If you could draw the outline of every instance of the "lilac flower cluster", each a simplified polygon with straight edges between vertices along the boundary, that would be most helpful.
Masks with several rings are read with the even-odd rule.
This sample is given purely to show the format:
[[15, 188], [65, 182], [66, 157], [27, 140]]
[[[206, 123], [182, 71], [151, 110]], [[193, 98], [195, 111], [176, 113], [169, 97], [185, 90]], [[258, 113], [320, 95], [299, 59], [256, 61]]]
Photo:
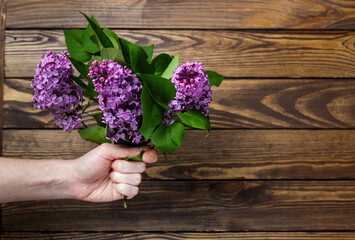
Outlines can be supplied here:
[[70, 54], [63, 52], [59, 55], [49, 50], [45, 55], [42, 56], [41, 60], [36, 69], [36, 73], [31, 85], [34, 90], [34, 95], [32, 99], [34, 102], [34, 107], [44, 110], [50, 109], [53, 117], [57, 125], [65, 130], [65, 131], [70, 132], [74, 129], [78, 129], [81, 122], [82, 122], [81, 115], [81, 107], [80, 102], [83, 98], [81, 89], [73, 82], [73, 75], [74, 71], [72, 67], [71, 63], [67, 57]]
[[166, 111], [164, 117], [163, 123], [165, 124], [174, 122], [174, 119], [171, 119], [171, 115], [180, 112], [184, 112], [193, 109], [201, 111], [206, 117], [209, 113], [209, 104], [212, 100], [211, 96], [213, 92], [210, 87], [208, 76], [201, 63], [193, 62], [186, 62], [186, 63], [177, 67], [174, 71], [171, 81], [173, 82], [177, 92], [175, 98], [168, 104], [172, 111]]
[[128, 141], [137, 144], [144, 143], [144, 137], [137, 131], [142, 121], [142, 111], [141, 96], [142, 84], [131, 70], [113, 61], [105, 59], [99, 63], [98, 61], [94, 61], [89, 69], [90, 70], [88, 76], [93, 79], [95, 89], [99, 94], [98, 99], [99, 107], [103, 112], [104, 110], [102, 122], [108, 124], [108, 130], [107, 132], [108, 138], [114, 142], [118, 142], [120, 140]]

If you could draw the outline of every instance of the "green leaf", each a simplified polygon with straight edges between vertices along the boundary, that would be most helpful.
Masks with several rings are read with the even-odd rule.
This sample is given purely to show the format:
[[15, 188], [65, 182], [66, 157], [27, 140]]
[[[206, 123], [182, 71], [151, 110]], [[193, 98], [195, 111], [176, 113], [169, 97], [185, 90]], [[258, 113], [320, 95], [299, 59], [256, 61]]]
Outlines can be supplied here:
[[100, 47], [98, 43], [96, 43], [91, 39], [96, 35], [91, 34], [90, 32], [85, 30], [83, 33], [83, 46], [86, 51], [91, 53], [95, 53], [99, 51], [100, 51]]
[[154, 50], [154, 45], [151, 45], [147, 46], [142, 46], [142, 47], [146, 53], [148, 57], [147, 61], [150, 62], [152, 58]]
[[95, 91], [93, 83], [91, 78], [88, 77], [89, 70], [87, 65], [84, 64], [70, 57], [68, 57], [72, 64], [77, 70], [88, 82], [88, 87], [87, 89], [93, 97], [94, 98], [98, 96], [98, 93]]
[[209, 118], [210, 117], [208, 117], [204, 115], [199, 111], [195, 110], [188, 110], [188, 111], [183, 113], [179, 112], [177, 114], [182, 121], [187, 125], [194, 128], [200, 129], [204, 129], [208, 130], [209, 133], [211, 129]]
[[209, 80], [211, 88], [213, 86], [219, 87], [219, 86], [222, 82], [224, 80], [224, 76], [221, 75], [215, 72], [207, 70], [206, 72], [208, 75]]
[[155, 57], [152, 61], [152, 63], [154, 67], [154, 74], [158, 76], [161, 76], [167, 68], [172, 60], [173, 58], [169, 55], [164, 53]]
[[112, 60], [112, 61], [120, 63], [121, 65], [125, 65], [124, 56], [123, 58], [122, 51], [120, 49], [112, 48], [103, 48], [100, 52], [101, 58], [103, 59]]
[[134, 157], [129, 157], [123, 158], [123, 160], [132, 161], [143, 161], [143, 160], [142, 158], [145, 151], [143, 150], [142, 150], [139, 155], [138, 155]]
[[96, 22], [92, 19], [90, 19], [87, 15], [82, 12], [80, 12], [87, 20], [97, 36], [99, 40], [104, 47], [114, 47], [111, 41], [107, 35], [103, 32], [97, 22], [96, 20]]
[[165, 70], [161, 76], [162, 77], [168, 79], [169, 79], [173, 76], [174, 70], [178, 67], [179, 61], [179, 55], [177, 54], [169, 64], [167, 68]]
[[67, 47], [67, 49], [70, 54], [70, 56], [78, 61], [82, 62], [86, 62], [90, 60], [91, 56], [91, 54], [85, 50], [84, 46], [83, 45], [83, 36], [84, 30], [74, 29], [70, 30], [65, 30], [64, 32], [65, 40]]
[[150, 94], [149, 91], [146, 86], [143, 86], [141, 97], [142, 106], [143, 114], [143, 118], [142, 125], [138, 131], [142, 134], [145, 139], [148, 140], [151, 135], [156, 127], [162, 122], [164, 115], [165, 110], [160, 105], [156, 103]]
[[176, 122], [171, 125], [160, 125], [153, 133], [151, 137], [151, 139], [155, 147], [164, 152], [172, 152], [177, 150], [181, 144], [184, 137], [185, 132], [183, 123], [178, 122]]
[[89, 77], [87, 76], [89, 72], [88, 66], [83, 63], [79, 61], [78, 61], [70, 56], [68, 56], [68, 58], [71, 62], [72, 64], [76, 69], [84, 78], [89, 79]]
[[103, 113], [101, 112], [99, 113], [93, 115], [93, 116], [95, 119], [98, 125], [104, 127], [107, 125], [102, 122]]
[[132, 43], [122, 38], [119, 38], [119, 42], [121, 46], [122, 52], [126, 63], [132, 67], [132, 69], [136, 72], [149, 73], [153, 73], [153, 68], [150, 67], [148, 61], [149, 57], [146, 51], [144, 48], [138, 45]]
[[173, 83], [169, 80], [152, 74], [138, 74], [138, 76], [142, 78], [144, 83], [153, 99], [161, 106], [165, 109], [170, 110], [170, 108], [168, 105], [173, 98], [174, 98], [176, 94], [176, 90]]
[[76, 84], [77, 82], [77, 86], [78, 84], [82, 89], [87, 90], [88, 88], [88, 86], [79, 78], [75, 76], [74, 75], [73, 79]]
[[149, 64], [147, 61], [148, 56], [147, 55], [143, 48], [139, 46], [134, 44], [130, 44], [129, 47], [129, 52], [131, 64], [130, 63], [132, 70], [136, 73], [153, 73], [153, 67], [150, 72], [150, 69]]
[[111, 41], [113, 45], [113, 47], [117, 49], [121, 49], [118, 39], [119, 38], [117, 34], [111, 30], [107, 28], [106, 29], [104, 26], [103, 31], [106, 35]]
[[104, 143], [111, 142], [110, 140], [106, 139], [106, 127], [96, 126], [95, 127], [91, 127], [83, 129], [78, 130], [79, 135], [80, 133], [81, 138], [87, 141], [100, 144]]
[[122, 51], [125, 61], [128, 65], [131, 65], [130, 52], [130, 47], [128, 47], [134, 43], [129, 42], [129, 41], [122, 38], [119, 38], [119, 42], [121, 46]]

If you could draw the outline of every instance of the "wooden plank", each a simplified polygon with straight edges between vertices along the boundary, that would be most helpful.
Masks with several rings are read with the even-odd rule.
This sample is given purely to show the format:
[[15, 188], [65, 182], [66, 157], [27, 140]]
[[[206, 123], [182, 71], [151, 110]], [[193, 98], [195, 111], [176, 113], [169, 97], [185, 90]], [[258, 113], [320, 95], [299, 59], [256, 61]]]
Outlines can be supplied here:
[[128, 209], [124, 209], [121, 201], [109, 203], [91, 203], [73, 200], [42, 201], [30, 202], [9, 203], [3, 205], [3, 231], [149, 231], [312, 231], [320, 231], [355, 230], [355, 181], [144, 181], [141, 185], [139, 195], [128, 202]]
[[7, 28], [59, 28], [82, 27], [86, 24], [83, 17], [78, 14], [78, 10], [94, 15], [104, 26], [120, 28], [170, 28], [243, 29], [251, 28], [276, 29], [284, 28], [301, 29], [354, 29], [355, 5], [353, 1], [341, 0], [295, 0], [291, 1], [285, 0], [271, 0], [267, 1], [259, 0], [247, 0], [243, 1], [223, 0], [219, 1], [209, 0], [202, 1], [194, 0], [175, 1], [171, 0], [161, 1], [137, 1], [123, 0], [119, 1], [109, 0], [105, 1], [83, 0], [72, 1], [68, 0], [57, 1], [23, 0], [11, 0], [8, 4], [9, 19], [7, 24]]
[[[224, 30], [214, 31], [180, 30], [121, 30], [116, 32], [121, 36], [142, 45], [156, 44], [156, 54], [163, 52], [171, 54], [176, 54], [180, 45], [180, 62], [191, 61], [203, 62], [206, 68], [212, 70], [229, 77], [248, 78], [258, 77], [265, 78], [275, 77], [284, 78], [355, 78], [355, 48], [354, 44], [355, 32], [340, 32], [336, 31], [326, 32], [309, 32], [255, 31], [228, 31]], [[62, 31], [56, 30], [32, 30], [16, 31], [6, 31], [5, 71], [6, 77], [33, 77], [37, 65], [41, 56], [47, 50], [60, 51], [65, 49], [64, 37]]]
[[337, 240], [341, 239], [346, 240], [355, 239], [355, 235], [354, 232], [216, 232], [202, 233], [196, 232], [188, 233], [184, 232], [180, 233], [170, 232], [163, 233], [145, 232], [126, 233], [118, 232], [56, 232], [52, 233], [48, 232], [6, 232], [1, 235], [1, 239], [6, 240], [28, 239], [45, 240], [49, 239], [56, 240], [78, 239], [109, 240], [114, 239], [137, 240], [159, 240], [157, 239], [174, 240], [185, 239], [196, 240], [200, 239], [207, 240], [211, 240], [222, 239], [227, 240], [238, 239], [261, 240], [283, 240], [287, 239], [292, 240]]
[[[214, 130], [209, 137], [204, 139], [205, 131], [187, 131], [185, 138], [179, 150], [174, 153], [168, 155], [168, 161], [160, 154], [160, 160], [147, 168], [145, 178], [160, 179], [355, 179], [355, 130]], [[17, 158], [52, 159], [70, 159], [78, 157], [95, 147], [97, 145], [81, 140], [78, 134], [74, 132], [69, 134], [61, 130], [4, 130], [4, 156]]]
[[[0, 0], [0, 113], [4, 112], [3, 111], [3, 91], [4, 75], [4, 71], [5, 61], [4, 63], [5, 58], [4, 54], [5, 50], [5, 32], [6, 12], [6, 0]], [[3, 120], [3, 114], [1, 114], [0, 119], [0, 156], [2, 156], [2, 143], [3, 134], [2, 136]], [[2, 220], [2, 207], [0, 203], [0, 230], [1, 232]]]
[[[213, 128], [355, 128], [355, 80], [331, 80], [327, 79], [321, 80], [312, 80], [306, 79], [298, 80], [280, 79], [264, 80], [242, 79], [228, 79], [218, 88], [214, 88], [213, 100], [210, 106], [211, 123]], [[3, 115], [5, 128], [57, 128], [50, 113], [34, 108], [32, 102], [33, 90], [30, 86], [31, 79], [5, 79], [4, 94], [4, 108]], [[95, 123], [94, 119], [85, 114], [84, 118], [85, 124]], [[88, 111], [97, 111], [97, 106]]]

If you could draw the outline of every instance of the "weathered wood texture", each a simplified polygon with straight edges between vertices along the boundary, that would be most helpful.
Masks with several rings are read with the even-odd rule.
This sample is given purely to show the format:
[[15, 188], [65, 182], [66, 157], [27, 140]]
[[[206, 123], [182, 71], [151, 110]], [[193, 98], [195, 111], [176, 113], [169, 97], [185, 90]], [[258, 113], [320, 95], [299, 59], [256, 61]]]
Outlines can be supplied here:
[[[6, 1], [4, 0], [0, 0], [0, 114], [1, 112], [0, 121], [0, 156], [2, 156], [2, 150], [3, 138], [2, 134], [3, 120], [3, 113], [2, 115], [3, 109], [3, 93], [4, 73], [4, 61], [5, 41], [5, 32], [6, 12]], [[2, 214], [1, 203], [0, 205], [0, 232], [2, 228]]]
[[136, 240], [175, 240], [186, 239], [195, 240], [199, 239], [208, 240], [215, 240], [219, 239], [228, 240], [237, 239], [260, 240], [283, 240], [287, 239], [292, 240], [354, 240], [355, 238], [355, 234], [351, 232], [247, 232], [213, 233], [177, 233], [171, 232], [163, 233], [141, 232], [132, 233], [110, 232], [73, 232], [47, 233], [39, 232], [35, 233], [31, 232], [6, 232], [1, 235], [2, 240], [36, 239], [34, 240], [45, 240], [49, 239], [54, 240], [80, 239], [87, 240], [111, 240], [115, 239]]
[[[206, 68], [212, 70], [229, 77], [249, 78], [256, 77], [268, 78], [272, 77], [289, 78], [355, 78], [355, 32], [304, 32], [271, 32], [249, 31], [245, 32], [220, 30], [216, 31], [181, 30], [119, 30], [119, 35], [139, 44], [146, 45], [156, 43], [156, 54], [163, 52], [171, 54], [176, 54], [180, 45], [180, 62], [191, 61], [203, 62]], [[6, 31], [5, 68], [5, 77], [33, 77], [36, 65], [46, 50], [60, 51], [65, 49], [65, 43], [62, 31], [44, 30], [26, 30], [22, 31]]]
[[[147, 168], [145, 178], [162, 179], [290, 179], [355, 179], [355, 131], [345, 130], [220, 130], [211, 132], [209, 138], [203, 138], [205, 131], [188, 131], [180, 149], [174, 153], [168, 155], [168, 161], [161, 154], [159, 161]], [[63, 158], [68, 159], [75, 158], [94, 148], [97, 145], [81, 140], [78, 134], [74, 133], [69, 134], [61, 130], [4, 130], [4, 144], [3, 155], [7, 157], [43, 159]]]
[[77, 12], [80, 10], [88, 14], [93, 14], [104, 26], [121, 28], [195, 28], [214, 29], [218, 28], [229, 29], [255, 29], [259, 28], [268, 29], [282, 28], [293, 29], [354, 29], [355, 17], [355, 5], [354, 1], [340, 0], [271, 0], [267, 1], [261, 0], [247, 0], [243, 1], [225, 0], [218, 1], [210, 0], [203, 1], [203, 5], [200, 0], [178, 1], [171, 0], [161, 1], [152, 0], [144, 1], [138, 0], [134, 1], [128, 0], [118, 2], [113, 0], [102, 1], [86, 0], [73, 1], [69, 0], [56, 1], [34, 0], [10, 0], [8, 4], [8, 28], [62, 28], [83, 27], [86, 23], [83, 17]]
[[121, 201], [109, 203], [90, 203], [79, 201], [69, 200], [25, 202], [3, 204], [3, 231], [136, 231], [288, 231], [325, 230], [329, 231], [338, 230], [355, 230], [355, 181], [206, 181], [144, 181], [140, 188], [140, 194], [128, 202], [129, 207], [124, 209]]
[[[218, 88], [214, 88], [213, 100], [210, 106], [211, 123], [213, 128], [355, 128], [355, 80], [342, 80], [338, 79], [332, 80], [294, 80], [282, 79], [264, 80], [238, 79], [228, 79]], [[30, 85], [31, 79], [11, 79], [5, 79], [4, 94], [4, 108], [3, 112], [5, 128], [58, 128], [50, 113], [34, 108], [32, 100], [33, 90]], [[96, 122], [93, 118], [85, 115], [84, 120], [86, 124]], [[97, 111], [97, 106], [88, 111]]]

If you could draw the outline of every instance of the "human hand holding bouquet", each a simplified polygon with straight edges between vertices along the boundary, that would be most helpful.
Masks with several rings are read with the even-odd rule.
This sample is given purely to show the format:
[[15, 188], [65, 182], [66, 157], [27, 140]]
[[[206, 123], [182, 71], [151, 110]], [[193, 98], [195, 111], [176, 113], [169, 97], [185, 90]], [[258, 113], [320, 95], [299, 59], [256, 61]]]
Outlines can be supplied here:
[[[45, 110], [50, 110], [57, 125], [68, 132], [79, 128], [81, 123], [85, 127], [77, 131], [83, 139], [100, 144], [104, 143], [121, 144], [132, 146], [144, 146], [151, 143], [158, 149], [165, 153], [177, 150], [183, 140], [185, 129], [200, 129], [211, 130], [209, 119], [209, 104], [212, 100], [212, 93], [211, 86], [219, 86], [224, 77], [212, 71], [205, 71], [201, 63], [189, 62], [179, 66], [179, 55], [174, 57], [164, 53], [153, 58], [154, 45], [148, 46], [139, 46], [119, 37], [112, 31], [99, 25], [94, 16], [90, 18], [83, 14], [89, 23], [85, 30], [76, 29], [64, 31], [67, 48], [69, 53], [63, 52], [58, 55], [50, 51], [44, 55], [36, 70], [36, 75], [31, 83], [35, 93], [33, 98], [35, 107]], [[94, 102], [98, 103], [99, 113], [91, 116], [97, 121], [97, 126], [87, 126], [82, 119], [88, 108]], [[142, 160], [143, 151], [137, 157], [124, 159], [138, 161]], [[76, 78], [72, 65], [81, 74]]]

